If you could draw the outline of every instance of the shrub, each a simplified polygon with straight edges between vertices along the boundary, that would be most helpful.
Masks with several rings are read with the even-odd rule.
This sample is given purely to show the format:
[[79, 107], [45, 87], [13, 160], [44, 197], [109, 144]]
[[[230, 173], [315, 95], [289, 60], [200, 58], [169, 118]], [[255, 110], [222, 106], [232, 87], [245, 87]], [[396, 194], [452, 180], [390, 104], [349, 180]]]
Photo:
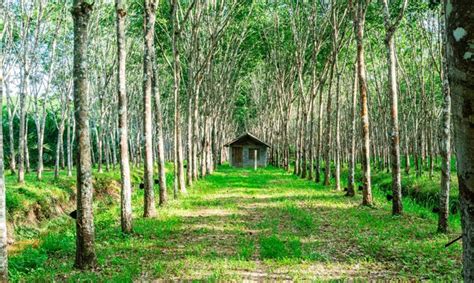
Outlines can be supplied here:
[[74, 245], [75, 241], [74, 235], [69, 232], [64, 233], [52, 233], [47, 235], [43, 240], [41, 244], [41, 248], [48, 254], [58, 253], [65, 254], [73, 254], [75, 249]]
[[46, 261], [48, 257], [46, 253], [41, 249], [35, 249], [31, 247], [27, 247], [21, 254], [16, 255], [9, 258], [9, 268], [11, 272], [24, 273], [37, 269], [43, 266]]

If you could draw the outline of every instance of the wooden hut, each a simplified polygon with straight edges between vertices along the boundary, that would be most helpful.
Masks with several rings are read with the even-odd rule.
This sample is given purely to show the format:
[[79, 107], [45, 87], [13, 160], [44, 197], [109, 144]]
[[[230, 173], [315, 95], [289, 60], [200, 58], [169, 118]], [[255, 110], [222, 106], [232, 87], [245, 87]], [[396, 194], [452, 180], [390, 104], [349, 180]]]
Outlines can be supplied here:
[[234, 167], [266, 167], [268, 163], [268, 158], [267, 149], [271, 146], [249, 133], [245, 133], [232, 141], [224, 145], [229, 148], [229, 157], [230, 165]]

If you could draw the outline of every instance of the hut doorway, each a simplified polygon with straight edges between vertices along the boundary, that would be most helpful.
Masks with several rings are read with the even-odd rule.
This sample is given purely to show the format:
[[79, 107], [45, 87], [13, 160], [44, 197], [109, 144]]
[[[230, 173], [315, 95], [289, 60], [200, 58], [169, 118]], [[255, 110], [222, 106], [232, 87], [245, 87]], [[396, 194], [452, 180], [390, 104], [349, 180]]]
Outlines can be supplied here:
[[233, 162], [238, 166], [242, 166], [243, 160], [243, 148], [241, 147], [234, 147], [232, 148]]

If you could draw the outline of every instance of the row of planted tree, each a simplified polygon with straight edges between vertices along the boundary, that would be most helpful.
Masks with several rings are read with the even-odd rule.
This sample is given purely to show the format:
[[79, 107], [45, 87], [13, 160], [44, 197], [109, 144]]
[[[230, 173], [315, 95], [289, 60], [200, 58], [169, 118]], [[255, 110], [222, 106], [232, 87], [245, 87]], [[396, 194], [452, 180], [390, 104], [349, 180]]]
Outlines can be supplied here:
[[[453, 40], [452, 33], [447, 32], [446, 18], [452, 6], [433, 1], [383, 1], [379, 3], [364, 1], [333, 2], [324, 9], [324, 5], [294, 3], [283, 13], [277, 9], [272, 11], [273, 25], [263, 33], [264, 42], [270, 46], [266, 64], [258, 66], [249, 78], [254, 103], [263, 110], [247, 122], [251, 130], [273, 145], [270, 154], [272, 163], [304, 178], [341, 190], [341, 167], [348, 166], [346, 196], [355, 196], [357, 183], [361, 183], [362, 205], [373, 206], [371, 169], [391, 171], [392, 177], [392, 193], [386, 197], [392, 201], [392, 214], [397, 215], [403, 214], [402, 191], [402, 168], [408, 175], [413, 169], [420, 178], [426, 168], [431, 179], [435, 176], [435, 168], [440, 168], [439, 205], [438, 232], [448, 233], [449, 204], [451, 169], [451, 153], [464, 147], [459, 142], [455, 148], [451, 140], [454, 133], [451, 118], [451, 93], [449, 79], [449, 40]], [[472, 207], [472, 200], [466, 201], [466, 194], [473, 195], [473, 187], [463, 187], [460, 179], [461, 201], [461, 216], [463, 220], [464, 266], [465, 278], [472, 278], [472, 239], [469, 235], [473, 218]], [[358, 163], [363, 173], [359, 181], [355, 177]], [[457, 168], [469, 173], [472, 165]], [[464, 55], [469, 62], [471, 54], [468, 50]], [[467, 157], [458, 155], [458, 161]]]
[[[97, 1], [93, 4], [86, 1], [61, 2], [38, 0], [34, 1], [1, 1], [2, 27], [2, 85], [6, 98], [2, 121], [6, 134], [6, 165], [19, 183], [25, 182], [25, 173], [34, 170], [39, 180], [43, 179], [44, 165], [54, 167], [55, 178], [59, 178], [61, 169], [71, 176], [75, 167], [77, 172], [77, 248], [76, 267], [83, 269], [95, 266], [92, 181], [91, 169], [95, 166], [99, 172], [120, 166], [122, 180], [121, 219], [122, 231], [129, 234], [133, 229], [132, 221], [130, 165], [144, 168], [144, 217], [152, 217], [156, 214], [154, 185], [157, 178], [159, 205], [165, 205], [168, 199], [166, 183], [165, 162], [174, 162], [174, 180], [173, 197], [186, 193], [186, 188], [199, 178], [211, 173], [226, 155], [222, 150], [224, 142], [235, 135], [238, 126], [233, 119], [236, 98], [239, 94], [238, 77], [244, 67], [243, 59], [251, 50], [244, 50], [243, 45], [249, 32], [248, 16], [255, 5], [235, 0], [222, 2], [195, 1], [189, 4], [176, 1]], [[5, 252], [3, 259], [3, 276], [7, 276]]]
[[[77, 236], [76, 267], [83, 269], [95, 266], [92, 181], [92, 168], [109, 170], [119, 164], [122, 178], [121, 224], [124, 234], [133, 231], [130, 172], [132, 166], [144, 168], [144, 218], [156, 215], [154, 179], [158, 179], [159, 205], [167, 202], [165, 162], [174, 162], [173, 197], [178, 197], [199, 178], [211, 173], [227, 157], [223, 144], [240, 132], [251, 131], [272, 145], [270, 157], [273, 163], [306, 178], [329, 185], [334, 176], [336, 190], [341, 190], [341, 166], [348, 165], [347, 196], [355, 195], [357, 163], [362, 167], [363, 205], [372, 205], [371, 166], [392, 171], [393, 215], [402, 214], [401, 167], [409, 174], [412, 166], [419, 176], [426, 167], [432, 177], [437, 166], [441, 166], [439, 232], [446, 232], [448, 228], [451, 150], [458, 151], [458, 176], [464, 176], [472, 166], [472, 149], [466, 151], [470, 130], [457, 131], [457, 143], [451, 146], [451, 89], [454, 97], [464, 95], [467, 90], [455, 86], [464, 82], [453, 69], [472, 72], [472, 67], [457, 58], [469, 61], [474, 53], [467, 44], [472, 25], [455, 30], [463, 17], [473, 17], [462, 9], [468, 0], [442, 5], [436, 1], [411, 0], [391, 1], [348, 0], [300, 1], [133, 0], [95, 1], [2, 0], [0, 4], [0, 34], [2, 89], [5, 100], [1, 130], [5, 130], [5, 165], [24, 183], [27, 170], [35, 170], [40, 181], [45, 167], [54, 167], [55, 177], [59, 178], [61, 170], [77, 171]], [[466, 232], [473, 227], [473, 181], [467, 177], [459, 180], [461, 192], [461, 214], [463, 219], [464, 273], [466, 279], [474, 278], [473, 236]], [[6, 277], [6, 251], [2, 247], [0, 265]], [[458, 127], [465, 126], [458, 118], [453, 120]], [[0, 200], [0, 211], [5, 202], [4, 191]], [[0, 225], [0, 236], [7, 229]]]
[[[363, 169], [364, 205], [372, 205], [370, 167], [391, 170], [393, 177], [393, 214], [401, 214], [403, 210], [401, 199], [401, 164], [403, 159], [406, 174], [413, 165], [417, 175], [421, 175], [424, 167], [428, 167], [431, 177], [440, 158], [444, 177], [441, 182], [441, 200], [442, 214], [439, 231], [447, 232], [447, 225], [451, 147], [450, 94], [446, 74], [447, 66], [444, 54], [444, 20], [441, 5], [403, 1], [390, 5], [389, 1], [383, 1], [377, 6], [363, 1], [356, 4], [338, 3], [329, 7], [326, 13], [320, 14], [315, 6], [310, 4], [290, 6], [286, 16], [274, 13], [274, 25], [265, 35], [271, 46], [268, 64], [262, 66], [251, 74], [251, 85], [255, 101], [263, 111], [250, 124], [254, 132], [264, 137], [273, 145], [271, 153], [274, 164], [289, 169], [290, 161], [295, 156], [294, 174], [329, 185], [334, 174], [336, 190], [341, 190], [341, 164], [348, 164], [347, 194], [353, 196], [355, 192], [355, 175], [356, 164], [361, 164]], [[285, 32], [290, 33], [290, 40], [285, 38]], [[288, 29], [282, 29], [281, 25], [287, 25]], [[364, 36], [367, 27], [371, 31]], [[332, 175], [331, 171], [332, 163], [335, 167]], [[259, 80], [263, 76], [267, 76], [266, 80]], [[311, 25], [305, 25], [309, 18]]]

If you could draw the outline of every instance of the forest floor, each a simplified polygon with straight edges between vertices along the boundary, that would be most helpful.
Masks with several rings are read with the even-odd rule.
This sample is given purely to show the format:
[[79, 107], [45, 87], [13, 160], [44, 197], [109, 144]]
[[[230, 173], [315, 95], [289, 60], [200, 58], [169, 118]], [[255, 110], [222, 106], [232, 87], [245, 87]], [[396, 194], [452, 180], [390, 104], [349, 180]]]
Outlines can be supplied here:
[[10, 266], [12, 279], [21, 281], [66, 280], [118, 281], [167, 279], [176, 280], [247, 280], [252, 281], [275, 280], [298, 280], [311, 279], [326, 280], [350, 278], [371, 279], [404, 279], [461, 280], [461, 245], [457, 243], [446, 249], [443, 245], [459, 234], [459, 221], [451, 219], [454, 232], [448, 235], [436, 234], [436, 215], [427, 208], [421, 206], [408, 199], [404, 203], [406, 213], [398, 218], [390, 216], [391, 208], [381, 190], [375, 189], [376, 206], [372, 208], [360, 207], [361, 197], [349, 198], [338, 192], [274, 168], [256, 170], [232, 169], [223, 165], [217, 172], [194, 185], [188, 195], [172, 201], [166, 207], [158, 209], [158, 217], [146, 220], [141, 217], [143, 193], [137, 189], [134, 193], [134, 233], [126, 237], [120, 233], [118, 202], [97, 203], [95, 213], [98, 268], [91, 272], [79, 272], [73, 268], [74, 254], [74, 221], [65, 216], [49, 223], [38, 246], [27, 249], [11, 257]]

